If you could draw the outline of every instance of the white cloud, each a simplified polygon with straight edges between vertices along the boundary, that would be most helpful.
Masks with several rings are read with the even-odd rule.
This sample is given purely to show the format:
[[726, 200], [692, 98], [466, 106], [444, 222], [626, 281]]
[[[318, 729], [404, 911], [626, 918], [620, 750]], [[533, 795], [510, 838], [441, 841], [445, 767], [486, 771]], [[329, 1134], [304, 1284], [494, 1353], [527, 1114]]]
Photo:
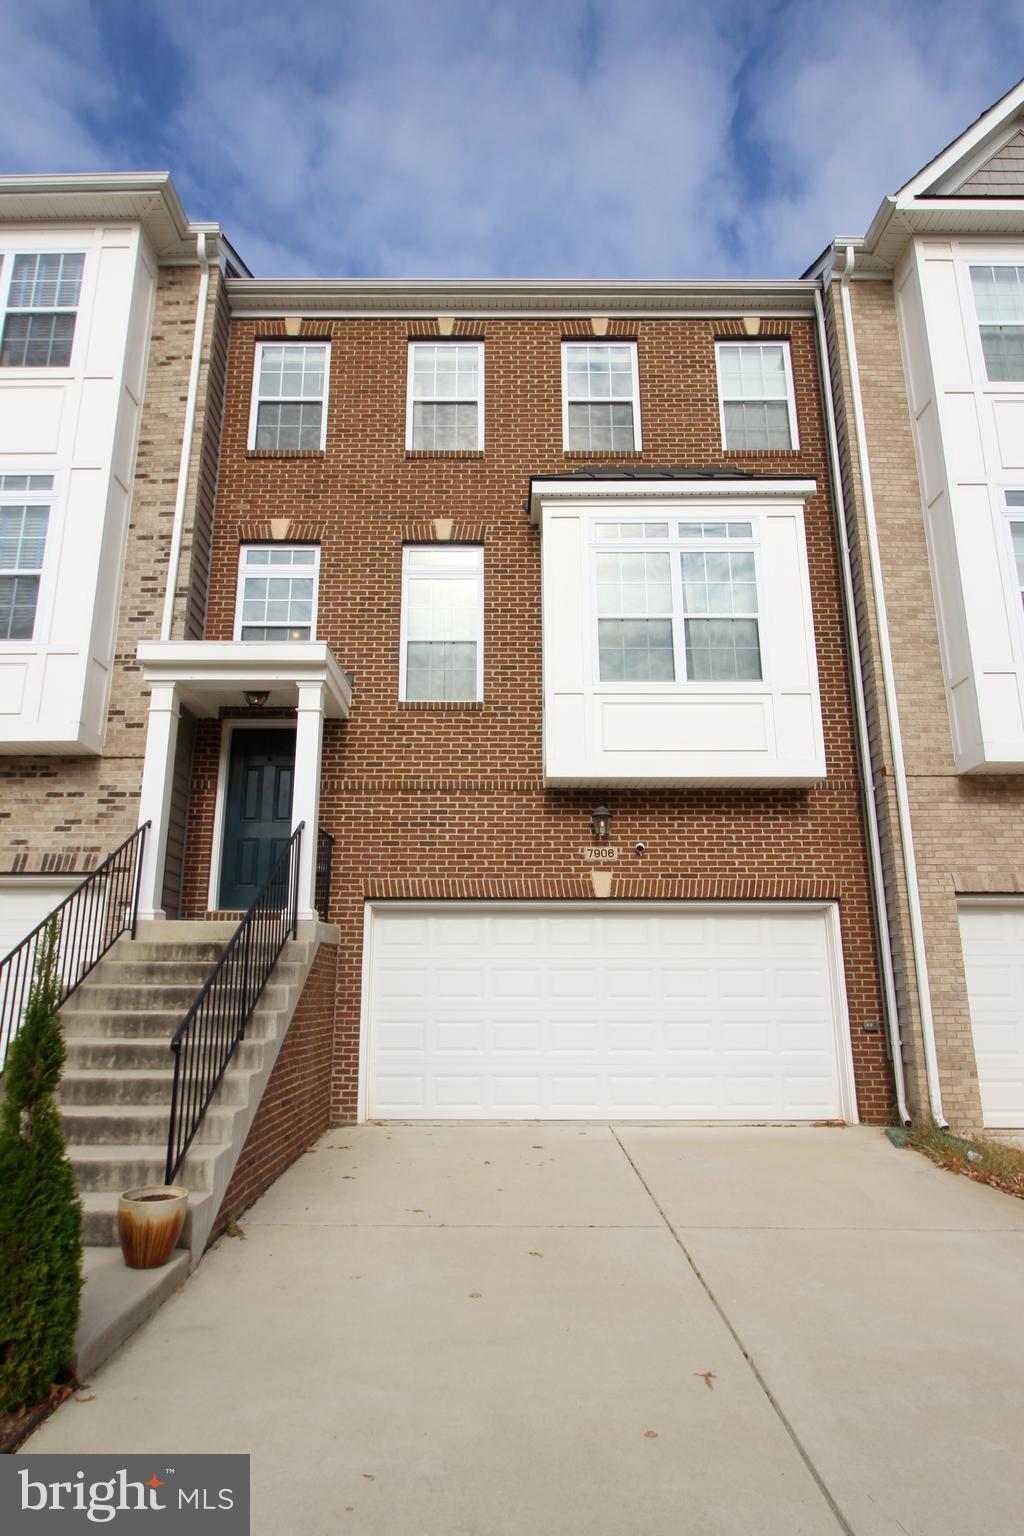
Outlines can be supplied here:
[[[878, 203], [1010, 84], [1002, 63], [1024, 43], [1024, 17], [1006, 0], [983, 0], [968, 11], [958, 0], [863, 0], [846, 10], [801, 0], [769, 5], [747, 0], [431, 0], [305, 0], [286, 14], [277, 0], [252, 0], [242, 11], [219, 0], [164, 0], [118, 8], [123, 25], [112, 26], [108, 0], [41, 0], [0, 20], [0, 163], [9, 170], [168, 165], [193, 216], [219, 219], [255, 271], [280, 274], [756, 276], [799, 272], [834, 233], [861, 232]], [[117, 96], [114, 68], [132, 94]]]

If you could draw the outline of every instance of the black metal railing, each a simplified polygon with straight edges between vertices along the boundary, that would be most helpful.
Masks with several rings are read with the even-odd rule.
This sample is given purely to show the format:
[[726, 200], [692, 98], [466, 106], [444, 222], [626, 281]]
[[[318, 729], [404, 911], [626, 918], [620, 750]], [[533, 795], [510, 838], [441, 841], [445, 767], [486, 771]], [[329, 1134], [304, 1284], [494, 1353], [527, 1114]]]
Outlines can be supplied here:
[[171, 1041], [174, 1065], [166, 1164], [166, 1183], [171, 1185], [240, 1042], [244, 1039], [246, 1026], [289, 937], [297, 937], [299, 864], [304, 823], [299, 823], [260, 891], [256, 895]]
[[318, 828], [315, 877], [314, 901], [315, 908], [322, 921], [327, 922], [328, 918], [331, 890], [334, 838], [322, 828]]
[[56, 920], [58, 930], [56, 975], [59, 982], [61, 1003], [72, 994], [112, 945], [126, 930], [136, 937], [140, 877], [146, 834], [151, 823], [145, 822], [98, 866], [30, 933], [0, 961], [0, 1073], [9, 1047], [19, 1031], [31, 988], [37, 950], [49, 923]]

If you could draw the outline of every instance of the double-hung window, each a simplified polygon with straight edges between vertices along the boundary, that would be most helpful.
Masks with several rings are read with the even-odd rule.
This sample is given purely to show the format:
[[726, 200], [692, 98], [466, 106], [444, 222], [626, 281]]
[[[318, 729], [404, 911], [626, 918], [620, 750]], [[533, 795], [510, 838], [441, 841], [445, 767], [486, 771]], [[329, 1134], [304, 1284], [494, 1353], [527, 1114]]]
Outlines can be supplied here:
[[483, 401], [484, 397], [484, 348], [481, 342], [414, 342], [409, 342], [406, 447], [410, 450], [443, 451], [477, 451], [484, 447]]
[[330, 346], [326, 343], [263, 343], [257, 344], [248, 447], [259, 450], [323, 450], [326, 440], [326, 411]]
[[740, 518], [692, 520], [597, 522], [594, 528], [598, 678], [601, 683], [748, 682], [763, 678], [754, 525]]
[[29, 641], [34, 638], [39, 604], [40, 589], [54, 480], [48, 475], [0, 474], [0, 640]]
[[483, 548], [476, 545], [409, 545], [404, 549], [401, 634], [400, 699], [407, 701], [477, 701], [483, 698]]
[[2, 340], [0, 344], [0, 367], [66, 367], [70, 365], [84, 263], [84, 253], [19, 253], [12, 256]]
[[637, 350], [635, 342], [604, 344], [563, 342], [563, 442], [565, 451], [605, 452], [640, 450], [642, 446], [640, 418]]
[[993, 382], [1024, 381], [1024, 266], [971, 265], [970, 271], [982, 347], [988, 381]]
[[788, 450], [799, 447], [789, 343], [719, 342], [716, 347], [718, 381], [723, 449], [743, 451]]
[[319, 560], [318, 545], [243, 545], [240, 558], [235, 631], [235, 639], [261, 642], [309, 640], [315, 638]]

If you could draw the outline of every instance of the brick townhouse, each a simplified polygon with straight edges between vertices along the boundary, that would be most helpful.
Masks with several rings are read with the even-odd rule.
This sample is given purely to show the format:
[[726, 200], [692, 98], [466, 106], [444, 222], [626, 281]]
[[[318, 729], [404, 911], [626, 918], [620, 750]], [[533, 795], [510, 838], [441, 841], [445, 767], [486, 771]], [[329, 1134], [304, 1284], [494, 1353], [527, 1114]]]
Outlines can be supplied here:
[[910, 1107], [960, 1127], [1013, 1131], [1024, 1127], [1024, 327], [1024, 88], [1019, 84], [881, 205], [865, 237], [836, 241], [809, 273], [823, 280], [870, 727], [871, 754]]
[[204, 638], [142, 643], [139, 655], [152, 700], [142, 810], [155, 825], [143, 876], [142, 915], [160, 913], [164, 824], [183, 723], [192, 741], [185, 856], [173, 910], [192, 919], [244, 910], [294, 826], [304, 821], [299, 915], [315, 917], [316, 830], [334, 839], [330, 922], [339, 929], [331, 1037], [315, 1072], [330, 1081], [330, 1118], [608, 1118], [886, 1121], [892, 1106], [812, 284], [275, 282], [228, 280], [231, 331]]

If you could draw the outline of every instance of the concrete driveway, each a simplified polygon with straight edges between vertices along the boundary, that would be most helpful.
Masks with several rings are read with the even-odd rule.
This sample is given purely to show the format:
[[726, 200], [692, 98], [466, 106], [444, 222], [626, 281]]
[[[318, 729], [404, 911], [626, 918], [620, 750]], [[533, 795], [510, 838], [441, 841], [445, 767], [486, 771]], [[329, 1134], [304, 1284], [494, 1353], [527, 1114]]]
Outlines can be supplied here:
[[29, 1441], [26, 1452], [251, 1450], [256, 1536], [358, 1532], [384, 1536], [753, 1536], [835, 1536], [1018, 1536], [1024, 1499], [1024, 1204], [938, 1170], [869, 1129], [691, 1129], [539, 1124], [368, 1126], [330, 1132], [245, 1217], [245, 1240], [223, 1240], [188, 1283], [94, 1380], [92, 1402], [70, 1402]]

